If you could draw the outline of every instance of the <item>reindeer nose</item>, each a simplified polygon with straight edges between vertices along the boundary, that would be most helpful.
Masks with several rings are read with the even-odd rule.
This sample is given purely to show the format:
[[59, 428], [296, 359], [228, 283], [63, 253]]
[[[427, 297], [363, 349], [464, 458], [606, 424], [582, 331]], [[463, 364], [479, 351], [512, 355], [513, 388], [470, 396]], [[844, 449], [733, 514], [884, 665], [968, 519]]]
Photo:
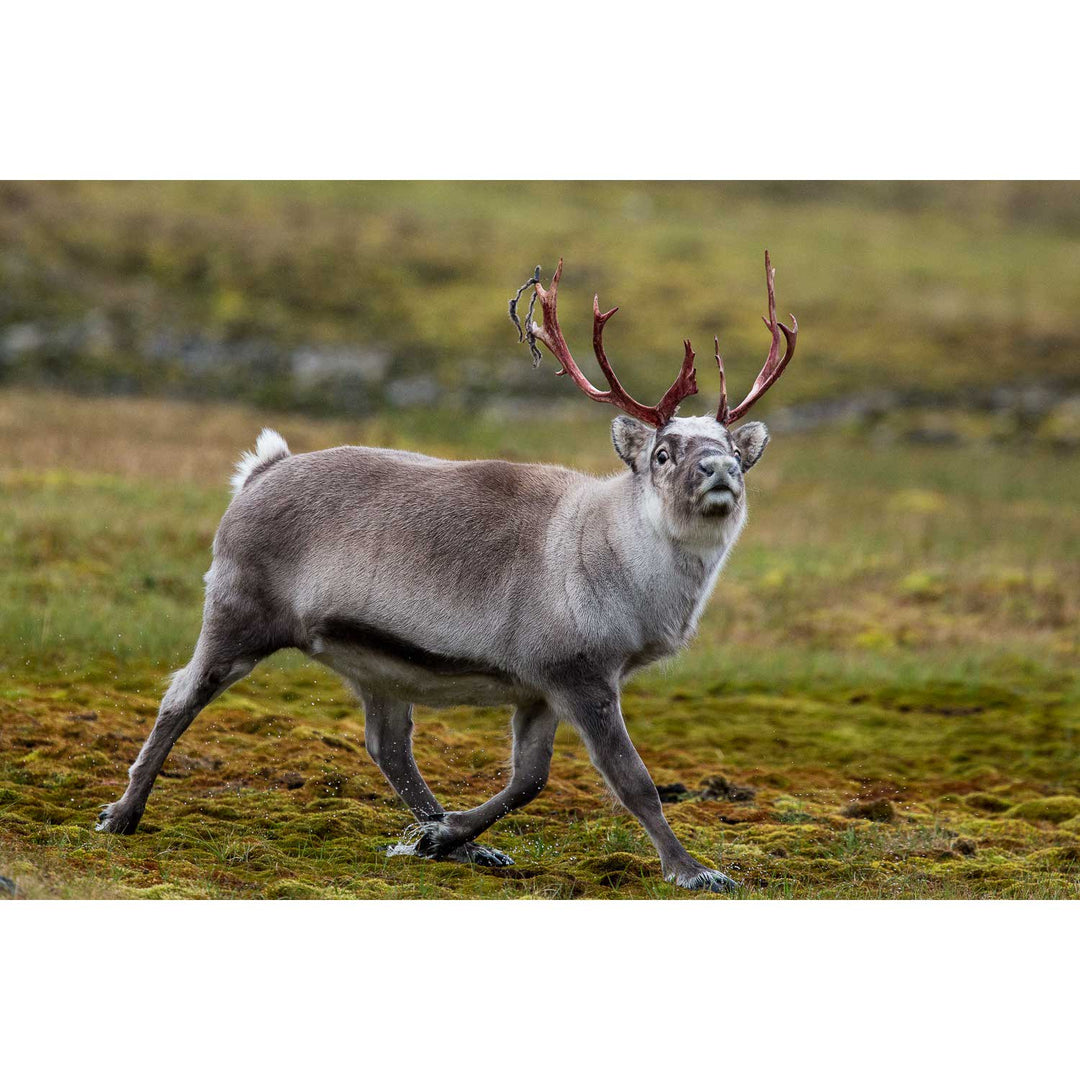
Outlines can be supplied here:
[[699, 471], [706, 477], [712, 477], [716, 475], [726, 475], [734, 480], [741, 475], [741, 469], [737, 460], [731, 455], [714, 455], [702, 459], [698, 465]]

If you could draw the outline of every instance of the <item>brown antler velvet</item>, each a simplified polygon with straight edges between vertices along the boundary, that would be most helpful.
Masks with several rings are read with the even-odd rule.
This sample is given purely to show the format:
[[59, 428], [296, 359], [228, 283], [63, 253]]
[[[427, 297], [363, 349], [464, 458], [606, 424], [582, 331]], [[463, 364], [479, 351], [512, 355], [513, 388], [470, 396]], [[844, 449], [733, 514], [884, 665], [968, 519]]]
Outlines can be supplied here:
[[566, 373], [590, 399], [611, 404], [628, 414], [654, 427], [660, 427], [672, 419], [680, 402], [697, 392], [694, 353], [688, 340], [684, 342], [684, 357], [679, 375], [656, 406], [647, 406], [633, 399], [622, 386], [605, 354], [602, 337], [604, 326], [618, 308], [601, 313], [596, 295], [593, 304], [593, 344], [596, 358], [610, 387], [607, 391], [598, 390], [583, 374], [572, 356], [559, 327], [557, 315], [557, 290], [563, 266], [561, 258], [548, 289], [538, 282], [533, 285], [542, 307], [543, 326], [531, 323], [529, 329], [532, 337], [544, 344], [561, 365], [560, 374]]
[[[749, 393], [738, 406], [732, 409], [727, 406], [726, 381], [724, 369], [717, 338], [715, 358], [719, 369], [721, 384], [721, 397], [716, 419], [721, 423], [727, 425], [737, 420], [747, 413], [754, 403], [777, 381], [794, 354], [798, 329], [796, 317], [791, 314], [792, 328], [776, 321], [774, 283], [775, 271], [772, 267], [768, 251], [765, 251], [765, 260], [769, 314], [763, 321], [772, 335], [771, 347], [766, 361]], [[779, 346], [781, 330], [786, 340], [786, 349], [783, 358], [779, 359]]]
[[[601, 313], [597, 295], [593, 303], [593, 346], [597, 361], [609, 385], [609, 391], [598, 390], [584, 375], [574, 360], [560, 329], [557, 314], [557, 291], [563, 267], [561, 258], [548, 289], [539, 282], [539, 266], [534, 275], [510, 302], [510, 315], [522, 334], [521, 325], [516, 314], [516, 305], [522, 291], [532, 284], [541, 305], [543, 325], [530, 320], [525, 332], [537, 361], [541, 358], [534, 342], [540, 341], [559, 362], [561, 369], [557, 374], [567, 374], [591, 400], [607, 403], [654, 427], [661, 427], [673, 418], [680, 403], [698, 391], [694, 364], [695, 354], [688, 339], [684, 341], [684, 358], [678, 376], [656, 406], [647, 406], [632, 398], [622, 386], [606, 356], [603, 344], [603, 329], [618, 307]], [[718, 341], [714, 338], [716, 360], [720, 375], [721, 393], [716, 419], [726, 425], [740, 419], [779, 378], [794, 354], [799, 324], [792, 314], [792, 327], [777, 322], [775, 310], [774, 272], [767, 250], [765, 259], [769, 315], [763, 319], [772, 336], [772, 343], [765, 363], [746, 398], [733, 409], [728, 406], [725, 372]], [[786, 340], [785, 354], [780, 359], [779, 346], [781, 332]]]

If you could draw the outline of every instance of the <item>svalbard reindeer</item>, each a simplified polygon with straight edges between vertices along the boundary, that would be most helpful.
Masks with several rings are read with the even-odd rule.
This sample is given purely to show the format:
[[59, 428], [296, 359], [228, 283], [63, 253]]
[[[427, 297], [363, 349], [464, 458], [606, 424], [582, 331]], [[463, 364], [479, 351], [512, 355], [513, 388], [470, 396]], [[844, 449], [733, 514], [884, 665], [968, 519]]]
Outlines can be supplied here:
[[[622, 410], [611, 426], [615, 450], [628, 468], [603, 479], [555, 466], [486, 461], [446, 461], [404, 451], [348, 446], [292, 456], [280, 435], [265, 430], [232, 479], [235, 494], [214, 538], [201, 633], [189, 664], [174, 676], [121, 799], [103, 809], [98, 829], [116, 833], [134, 832], [169, 751], [200, 710], [274, 651], [293, 646], [338, 672], [364, 703], [366, 749], [417, 820], [400, 851], [497, 867], [512, 860], [475, 839], [498, 819], [535, 798], [546, 784], [557, 724], [566, 721], [580, 734], [596, 767], [621, 802], [640, 821], [659, 853], [664, 878], [688, 889], [727, 890], [736, 883], [689, 855], [666, 822], [654, 783], [630, 739], [620, 708], [620, 686], [632, 672], [685, 646], [746, 518], [744, 475], [761, 457], [769, 437], [764, 424], [752, 422], [730, 429], [780, 376], [794, 353], [797, 329], [776, 322], [772, 266], [766, 253], [769, 355], [747, 398], [729, 408], [719, 350], [721, 400], [715, 416], [675, 417], [680, 401], [697, 392], [694, 353], [688, 340], [679, 375], [655, 407], [638, 403], [622, 388], [603, 350], [603, 329], [614, 313], [594, 305], [593, 350], [610, 388], [601, 392], [581, 373], [559, 329], [556, 306], [562, 262], [548, 287], [530, 280], [543, 317], [520, 328], [513, 301], [510, 312], [538, 358], [541, 342], [587, 397]], [[411, 748], [413, 705], [513, 704], [513, 772], [506, 788], [473, 810], [446, 812], [417, 769]]]

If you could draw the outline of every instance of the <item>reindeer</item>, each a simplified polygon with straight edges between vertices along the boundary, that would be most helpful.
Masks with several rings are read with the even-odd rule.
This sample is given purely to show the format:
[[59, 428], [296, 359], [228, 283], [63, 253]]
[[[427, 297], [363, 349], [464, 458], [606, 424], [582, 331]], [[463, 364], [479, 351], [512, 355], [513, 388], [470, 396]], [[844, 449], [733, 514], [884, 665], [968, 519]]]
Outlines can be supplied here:
[[[770, 436], [760, 421], [731, 428], [777, 380], [794, 354], [798, 327], [776, 322], [773, 270], [766, 251], [769, 356], [745, 400], [729, 408], [718, 341], [721, 399], [715, 416], [676, 417], [678, 404], [697, 392], [694, 351], [687, 339], [680, 373], [656, 406], [644, 406], [625, 392], [605, 354], [602, 331], [617, 309], [602, 312], [593, 297], [593, 347], [609, 389], [600, 391], [581, 373], [560, 330], [556, 308], [562, 261], [546, 289], [536, 273], [511, 302], [511, 316], [538, 359], [540, 342], [588, 398], [620, 409], [610, 428], [614, 447], [627, 470], [602, 479], [556, 466], [488, 461], [445, 461], [405, 451], [347, 446], [293, 456], [279, 434], [266, 429], [236, 467], [232, 499], [214, 538], [201, 631], [190, 662], [173, 677], [122, 797], [102, 810], [97, 829], [127, 835], [136, 829], [157, 776], [175, 742], [204, 707], [275, 651], [292, 646], [340, 674], [364, 704], [366, 750], [417, 820], [393, 852], [500, 867], [513, 860], [476, 838], [505, 815], [534, 799], [545, 786], [559, 721], [577, 730], [602, 778], [647, 832], [659, 855], [664, 878], [687, 889], [726, 891], [738, 883], [688, 854], [665, 820], [655, 785], [629, 737], [620, 706], [620, 685], [636, 670], [685, 646], [746, 519], [745, 473], [759, 461]], [[447, 812], [421, 776], [412, 753], [413, 703], [431, 706], [512, 704], [512, 776], [504, 789], [475, 809]], [[525, 328], [514, 305], [529, 285], [534, 291]], [[531, 320], [539, 299], [543, 325]]]

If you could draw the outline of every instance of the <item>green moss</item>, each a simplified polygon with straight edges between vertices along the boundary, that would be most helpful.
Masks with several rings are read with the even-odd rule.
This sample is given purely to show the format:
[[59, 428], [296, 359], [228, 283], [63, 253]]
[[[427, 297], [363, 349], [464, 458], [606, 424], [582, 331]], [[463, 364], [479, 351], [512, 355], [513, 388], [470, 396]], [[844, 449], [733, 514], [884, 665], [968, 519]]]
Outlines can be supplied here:
[[128, 890], [128, 895], [135, 899], [159, 899], [170, 900], [207, 898], [207, 893], [198, 887], [184, 886], [173, 884], [160, 884], [141, 888], [133, 888]]
[[776, 820], [786, 824], [800, 824], [814, 821], [814, 815], [806, 810], [804, 801], [790, 796], [782, 796], [774, 800], [774, 805]]
[[1046, 848], [1032, 853], [1025, 858], [1025, 862], [1028, 867], [1038, 870], [1051, 870], [1073, 875], [1080, 873], [1080, 846], [1073, 844]]
[[320, 898], [322, 894], [319, 889], [311, 885], [295, 881], [276, 882], [269, 886], [263, 894], [270, 899], [277, 899], [300, 900]]
[[358, 753], [360, 749], [353, 741], [336, 733], [323, 730], [318, 730], [302, 724], [291, 729], [289, 735], [292, 739], [305, 740], [315, 740], [335, 749], [341, 750], [351, 753]]
[[38, 800], [31, 801], [27, 800], [20, 803], [11, 812], [11, 816], [25, 821], [50, 825], [58, 825], [63, 823], [74, 816], [74, 811], [68, 808], [64, 808], [51, 803]]
[[610, 888], [618, 888], [631, 882], [644, 880], [657, 874], [659, 867], [658, 861], [647, 859], [632, 853], [619, 851], [606, 855], [586, 859], [581, 861], [579, 871], [582, 876], [592, 879], [596, 884]]
[[990, 820], [974, 818], [965, 821], [965, 831], [976, 837], [987, 846], [1001, 852], [1018, 853], [1031, 850], [1039, 846], [1044, 839], [1042, 830], [1032, 824], [1018, 820]]
[[964, 804], [972, 809], [995, 813], [1000, 813], [1009, 809], [1012, 803], [992, 793], [982, 792], [973, 792], [964, 797]]
[[1080, 797], [1064, 796], [1053, 796], [1030, 800], [1013, 807], [1006, 816], [1027, 821], [1045, 821], [1055, 823], [1062, 822], [1080, 814]]
[[875, 799], [873, 800], [858, 800], [848, 804], [843, 811], [844, 817], [859, 818], [877, 822], [890, 822], [896, 819], [896, 811], [892, 803], [887, 799]]

